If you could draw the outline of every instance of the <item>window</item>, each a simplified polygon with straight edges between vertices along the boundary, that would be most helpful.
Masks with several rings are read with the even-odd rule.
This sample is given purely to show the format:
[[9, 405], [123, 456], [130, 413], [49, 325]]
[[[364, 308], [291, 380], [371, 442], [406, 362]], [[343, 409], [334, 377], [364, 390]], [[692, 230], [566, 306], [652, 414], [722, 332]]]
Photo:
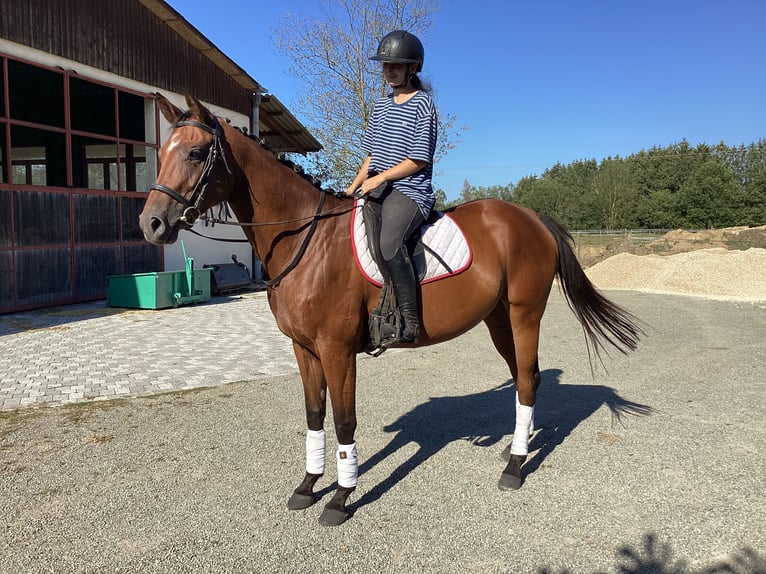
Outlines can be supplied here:
[[155, 106], [153, 98], [85, 78], [63, 69], [47, 67], [0, 56], [0, 312], [31, 306], [42, 306], [105, 296], [107, 275], [161, 270], [163, 248], [146, 243], [136, 221], [152, 181], [156, 178], [158, 142]]

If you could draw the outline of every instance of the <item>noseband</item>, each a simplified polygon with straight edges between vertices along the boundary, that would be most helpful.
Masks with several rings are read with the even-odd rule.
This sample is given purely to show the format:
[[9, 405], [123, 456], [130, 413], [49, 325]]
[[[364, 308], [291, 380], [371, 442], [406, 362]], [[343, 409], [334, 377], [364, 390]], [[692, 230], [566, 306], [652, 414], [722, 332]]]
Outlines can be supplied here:
[[228, 174], [231, 174], [222, 145], [223, 135], [221, 126], [217, 118], [213, 117], [214, 123], [214, 128], [200, 122], [192, 120], [184, 120], [176, 123], [173, 129], [184, 126], [189, 126], [201, 129], [213, 135], [213, 141], [205, 161], [203, 170], [192, 191], [191, 197], [188, 199], [173, 189], [157, 182], [153, 183], [149, 189], [159, 191], [169, 196], [182, 204], [185, 208], [180, 220], [190, 226], [194, 224], [200, 215], [200, 207], [208, 185], [208, 179], [220, 155]]

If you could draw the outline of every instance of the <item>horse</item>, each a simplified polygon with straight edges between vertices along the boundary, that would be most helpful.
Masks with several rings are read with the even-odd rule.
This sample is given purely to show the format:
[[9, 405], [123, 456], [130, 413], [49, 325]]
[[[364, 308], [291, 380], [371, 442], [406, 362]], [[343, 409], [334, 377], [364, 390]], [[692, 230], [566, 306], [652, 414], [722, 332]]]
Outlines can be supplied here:
[[[356, 447], [356, 357], [369, 347], [368, 321], [380, 295], [380, 287], [365, 278], [354, 260], [350, 226], [354, 200], [325, 190], [238, 129], [219, 120], [196, 98], [186, 95], [187, 111], [179, 109], [161, 94], [155, 94], [158, 107], [173, 129], [159, 151], [160, 169], [138, 220], [146, 240], [153, 244], [171, 244], [208, 209], [227, 201], [269, 277], [267, 299], [279, 330], [291, 339], [304, 391], [306, 418], [306, 473], [286, 502], [290, 510], [306, 509], [319, 500], [313, 488], [325, 471], [327, 394], [329, 390], [336, 440], [337, 489], [318, 517], [322, 525], [338, 526], [350, 517], [345, 503], [358, 484], [358, 457]], [[444, 279], [422, 284], [419, 295], [420, 337], [417, 344], [397, 344], [406, 347], [434, 345], [459, 336], [484, 321], [494, 347], [507, 364], [516, 387], [516, 427], [497, 486], [504, 491], [522, 487], [537, 390], [541, 380], [538, 353], [541, 320], [555, 279], [584, 331], [589, 358], [612, 346], [624, 354], [636, 349], [642, 332], [636, 317], [601, 294], [589, 281], [572, 250], [570, 233], [552, 218], [503, 200], [491, 198], [464, 203], [448, 211], [471, 245], [473, 258], [466, 270]]]

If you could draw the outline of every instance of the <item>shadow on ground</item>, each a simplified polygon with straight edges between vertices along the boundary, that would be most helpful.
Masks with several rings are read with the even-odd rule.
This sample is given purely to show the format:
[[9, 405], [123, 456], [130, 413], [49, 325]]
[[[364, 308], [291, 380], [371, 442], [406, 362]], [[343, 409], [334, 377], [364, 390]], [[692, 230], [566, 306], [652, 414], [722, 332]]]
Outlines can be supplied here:
[[[489, 447], [497, 444], [512, 432], [515, 425], [513, 409], [515, 402], [515, 386], [511, 379], [497, 387], [481, 393], [459, 396], [434, 397], [405, 414], [384, 428], [385, 432], [395, 433], [390, 442], [382, 449], [360, 465], [360, 475], [369, 470], [410, 443], [416, 443], [419, 448], [411, 457], [349, 507], [351, 512], [380, 499], [408, 474], [454, 441], [466, 440], [479, 447]], [[535, 472], [558, 445], [564, 441], [578, 425], [603, 406], [607, 407], [617, 420], [627, 415], [640, 416], [650, 415], [653, 411], [652, 407], [630, 401], [622, 397], [612, 388], [599, 385], [567, 385], [559, 382], [563, 371], [553, 369], [544, 371], [536, 405], [536, 428], [540, 429], [530, 443], [530, 453], [534, 453], [523, 469], [525, 475]]]

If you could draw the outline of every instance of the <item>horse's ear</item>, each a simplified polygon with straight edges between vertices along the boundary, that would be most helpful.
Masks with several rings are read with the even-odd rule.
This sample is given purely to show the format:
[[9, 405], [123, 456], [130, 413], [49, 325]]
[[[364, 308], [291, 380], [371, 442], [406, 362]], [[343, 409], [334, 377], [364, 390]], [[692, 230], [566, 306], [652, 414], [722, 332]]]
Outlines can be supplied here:
[[191, 113], [202, 121], [205, 125], [214, 125], [214, 119], [212, 113], [198, 100], [192, 96], [186, 94], [186, 101]]
[[183, 111], [177, 107], [161, 94], [158, 91], [155, 95], [155, 99], [161, 113], [169, 123], [174, 124], [178, 118], [182, 115]]

